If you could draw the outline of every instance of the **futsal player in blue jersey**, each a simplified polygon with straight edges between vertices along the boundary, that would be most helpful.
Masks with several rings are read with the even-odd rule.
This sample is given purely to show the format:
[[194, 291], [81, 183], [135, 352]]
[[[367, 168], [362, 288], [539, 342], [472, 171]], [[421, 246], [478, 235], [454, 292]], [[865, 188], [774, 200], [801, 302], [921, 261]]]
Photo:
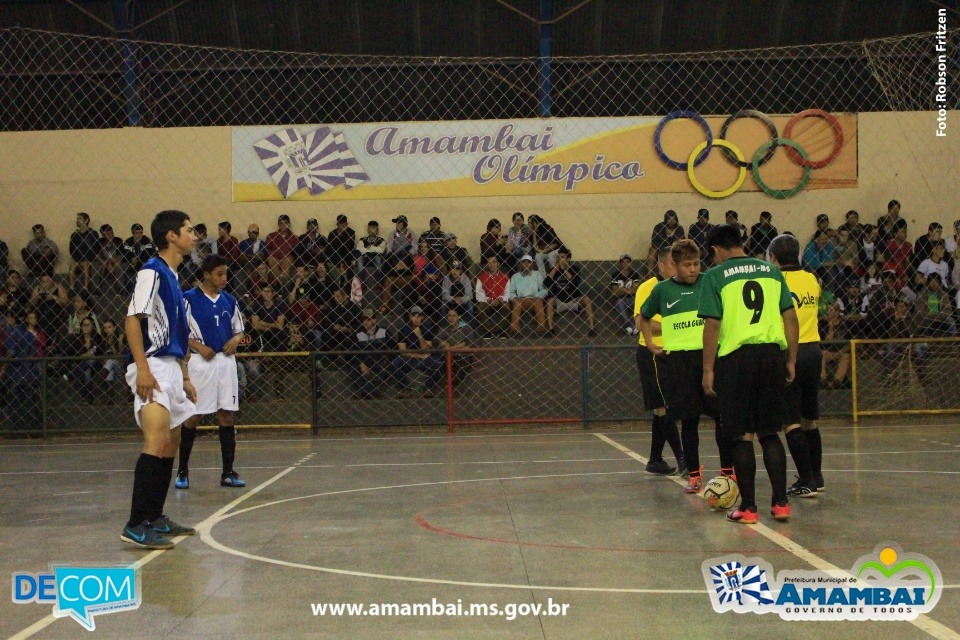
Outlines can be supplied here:
[[235, 298], [223, 290], [227, 283], [227, 260], [220, 255], [209, 255], [203, 261], [201, 267], [203, 275], [202, 283], [184, 294], [190, 328], [190, 348], [194, 353], [188, 363], [189, 374], [197, 392], [196, 414], [184, 423], [179, 446], [180, 457], [175, 485], [178, 489], [189, 489], [189, 460], [196, 435], [196, 428], [201, 416], [216, 413], [222, 461], [221, 486], [239, 488], [247, 485], [233, 469], [236, 446], [235, 413], [238, 409], [238, 375], [235, 354], [244, 334], [244, 321]]
[[189, 216], [181, 211], [168, 210], [157, 213], [150, 227], [158, 255], [147, 260], [138, 272], [125, 323], [125, 329], [129, 348], [126, 380], [134, 394], [134, 414], [144, 436], [144, 446], [135, 468], [130, 517], [121, 534], [121, 540], [141, 548], [168, 549], [174, 547], [168, 537], [196, 534], [195, 529], [177, 524], [162, 513], [173, 472], [173, 464], [179, 444], [180, 426], [195, 413], [196, 392], [190, 380], [187, 366], [189, 329], [186, 309], [176, 271], [185, 256], [191, 254], [196, 242]]

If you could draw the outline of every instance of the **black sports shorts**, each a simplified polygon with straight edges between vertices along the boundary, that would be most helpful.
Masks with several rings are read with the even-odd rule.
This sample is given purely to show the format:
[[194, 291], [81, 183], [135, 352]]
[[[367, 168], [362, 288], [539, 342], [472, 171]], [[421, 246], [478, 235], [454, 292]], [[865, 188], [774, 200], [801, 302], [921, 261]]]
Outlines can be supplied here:
[[782, 430], [784, 394], [786, 379], [785, 354], [776, 344], [743, 345], [735, 351], [716, 360], [714, 389], [718, 395], [721, 429], [723, 437], [738, 439], [747, 432], [761, 436]]
[[787, 426], [800, 423], [801, 419], [808, 420], [815, 420], [819, 418], [819, 391], [822, 360], [822, 351], [819, 343], [802, 343], [798, 347], [794, 381], [785, 387], [784, 402], [783, 424]]

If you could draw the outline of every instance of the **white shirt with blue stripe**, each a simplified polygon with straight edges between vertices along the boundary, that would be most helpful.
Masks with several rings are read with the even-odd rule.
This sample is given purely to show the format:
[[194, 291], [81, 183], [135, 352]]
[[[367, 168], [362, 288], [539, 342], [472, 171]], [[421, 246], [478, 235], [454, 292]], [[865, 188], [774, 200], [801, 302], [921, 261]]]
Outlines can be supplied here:
[[209, 297], [200, 287], [195, 287], [184, 294], [187, 307], [188, 320], [190, 328], [190, 339], [197, 341], [212, 349], [216, 353], [222, 353], [225, 344], [235, 335], [244, 331], [244, 321], [236, 300], [232, 295], [222, 291], [214, 298]]
[[175, 357], [181, 359], [186, 357], [188, 347], [189, 329], [185, 304], [176, 274], [161, 257], [156, 256], [149, 259], [138, 272], [133, 294], [127, 312], [127, 316], [147, 316], [140, 318], [140, 322], [146, 357]]

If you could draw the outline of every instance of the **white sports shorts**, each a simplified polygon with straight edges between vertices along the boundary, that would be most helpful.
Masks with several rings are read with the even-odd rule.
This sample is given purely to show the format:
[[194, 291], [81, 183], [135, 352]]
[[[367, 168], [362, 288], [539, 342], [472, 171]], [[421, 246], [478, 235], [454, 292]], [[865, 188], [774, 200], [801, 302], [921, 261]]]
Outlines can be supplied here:
[[214, 413], [220, 410], [239, 411], [238, 392], [239, 386], [236, 359], [232, 356], [227, 356], [222, 353], [217, 353], [213, 359], [208, 361], [201, 356], [193, 353], [188, 363], [189, 374], [197, 393], [196, 414], [205, 415]]
[[141, 426], [141, 411], [143, 407], [151, 402], [156, 402], [167, 409], [170, 414], [170, 429], [178, 427], [189, 418], [196, 414], [195, 404], [187, 398], [183, 388], [184, 382], [179, 362], [173, 357], [147, 357], [147, 363], [160, 388], [158, 392], [155, 388], [152, 392], [152, 400], [142, 401], [136, 391], [137, 368], [135, 362], [128, 365], [125, 378], [134, 394], [134, 411], [137, 424]]

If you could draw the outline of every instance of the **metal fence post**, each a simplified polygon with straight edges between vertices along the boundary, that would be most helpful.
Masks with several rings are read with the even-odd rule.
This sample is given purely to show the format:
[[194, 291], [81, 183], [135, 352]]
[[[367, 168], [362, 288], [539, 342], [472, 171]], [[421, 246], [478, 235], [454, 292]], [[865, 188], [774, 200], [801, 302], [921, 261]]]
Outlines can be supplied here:
[[309, 360], [311, 392], [311, 433], [316, 436], [319, 431], [319, 410], [318, 406], [319, 392], [319, 384], [317, 367], [318, 361], [316, 352], [311, 351], [309, 355]]
[[589, 379], [590, 371], [590, 354], [588, 345], [581, 345], [581, 374], [582, 396], [582, 420], [584, 429], [588, 429], [590, 422], [590, 383]]
[[42, 436], [44, 440], [47, 437], [48, 423], [48, 360], [44, 357], [41, 362], [41, 390]]
[[453, 353], [452, 349], [446, 349], [446, 384], [447, 406], [447, 413], [448, 433], [454, 433], [454, 417], [453, 370]]

